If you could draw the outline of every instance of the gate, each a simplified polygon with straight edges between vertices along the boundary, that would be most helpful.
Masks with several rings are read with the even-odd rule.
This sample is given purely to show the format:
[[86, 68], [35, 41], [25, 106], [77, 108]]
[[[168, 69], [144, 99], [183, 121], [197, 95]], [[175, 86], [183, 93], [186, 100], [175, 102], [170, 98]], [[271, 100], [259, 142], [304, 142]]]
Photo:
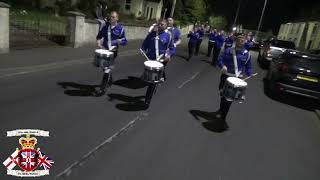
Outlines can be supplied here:
[[44, 17], [25, 14], [23, 12], [13, 12], [10, 16], [10, 49], [24, 49], [40, 47], [57, 46], [65, 45], [66, 39], [66, 35], [67, 17], [60, 17], [48, 16]]

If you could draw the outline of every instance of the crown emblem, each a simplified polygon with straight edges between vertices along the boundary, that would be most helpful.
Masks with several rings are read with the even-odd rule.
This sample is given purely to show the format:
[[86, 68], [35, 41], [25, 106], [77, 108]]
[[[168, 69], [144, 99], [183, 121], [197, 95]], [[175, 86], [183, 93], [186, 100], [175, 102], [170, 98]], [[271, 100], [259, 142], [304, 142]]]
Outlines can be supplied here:
[[34, 149], [34, 148], [37, 143], [37, 139], [35, 137], [31, 137], [31, 139], [29, 134], [27, 134], [26, 137], [21, 137], [19, 140], [19, 144], [21, 145], [22, 149]]

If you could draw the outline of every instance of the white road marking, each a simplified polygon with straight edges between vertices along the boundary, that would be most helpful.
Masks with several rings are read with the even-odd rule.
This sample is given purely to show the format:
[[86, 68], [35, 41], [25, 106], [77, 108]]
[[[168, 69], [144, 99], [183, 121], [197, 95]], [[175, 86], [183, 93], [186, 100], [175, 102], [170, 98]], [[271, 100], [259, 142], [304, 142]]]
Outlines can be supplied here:
[[141, 120], [142, 120], [148, 116], [148, 113], [141, 113], [138, 115], [131, 121], [119, 130], [114, 134], [108, 138], [106, 139], [100, 144], [95, 147], [82, 157], [80, 160], [76, 161], [56, 176], [56, 180], [57, 179], [61, 177], [69, 176], [72, 172], [72, 169], [82, 165], [82, 164], [86, 162], [86, 161], [89, 157], [94, 155], [97, 151], [106, 145], [107, 145], [113, 142], [113, 140], [119, 137], [127, 131], [134, 126], [135, 123]]
[[200, 73], [201, 72], [196, 72], [192, 77], [185, 81], [179, 86], [178, 85], [178, 89], [180, 89], [185, 85], [197, 77]]

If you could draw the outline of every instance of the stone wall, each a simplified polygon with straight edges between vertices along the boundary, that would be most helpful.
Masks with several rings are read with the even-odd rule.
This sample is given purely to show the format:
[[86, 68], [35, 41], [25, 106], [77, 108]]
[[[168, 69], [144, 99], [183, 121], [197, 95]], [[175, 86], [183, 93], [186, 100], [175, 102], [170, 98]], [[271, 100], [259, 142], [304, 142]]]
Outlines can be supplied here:
[[[76, 26], [79, 28], [83, 28], [83, 30], [76, 31], [81, 34], [77, 35], [79, 36], [73, 34], [73, 36], [71, 33], [71, 37], [79, 37], [79, 41], [74, 41], [77, 42], [82, 41], [80, 44], [82, 45], [76, 45], [73, 47], [79, 47], [85, 45], [92, 45], [96, 43], [96, 34], [97, 36], [99, 26], [97, 22], [93, 20], [87, 20], [83, 21], [84, 25], [82, 26], [79, 24]], [[143, 39], [145, 38], [148, 32], [149, 27], [126, 26], [125, 26], [124, 25], [126, 37], [128, 40], [132, 40]], [[184, 35], [188, 34], [188, 33], [191, 29], [192, 31], [193, 25], [189, 25], [181, 28], [181, 34]], [[75, 31], [70, 32], [74, 34]], [[79, 21], [79, 20], [75, 22], [79, 23]]]
[[9, 52], [9, 8], [10, 6], [4, 3], [0, 2], [0, 37], [0, 53], [5, 53]]

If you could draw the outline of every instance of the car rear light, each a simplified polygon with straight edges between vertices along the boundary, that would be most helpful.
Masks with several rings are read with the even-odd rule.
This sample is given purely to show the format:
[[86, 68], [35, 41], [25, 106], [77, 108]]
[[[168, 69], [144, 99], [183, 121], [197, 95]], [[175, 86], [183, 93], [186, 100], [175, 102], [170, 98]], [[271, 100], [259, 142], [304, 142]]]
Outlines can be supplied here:
[[267, 54], [268, 57], [272, 57], [271, 50], [272, 49], [268, 49]]
[[280, 63], [279, 66], [279, 71], [284, 72], [288, 72], [289, 68], [288, 64], [286, 63]]

